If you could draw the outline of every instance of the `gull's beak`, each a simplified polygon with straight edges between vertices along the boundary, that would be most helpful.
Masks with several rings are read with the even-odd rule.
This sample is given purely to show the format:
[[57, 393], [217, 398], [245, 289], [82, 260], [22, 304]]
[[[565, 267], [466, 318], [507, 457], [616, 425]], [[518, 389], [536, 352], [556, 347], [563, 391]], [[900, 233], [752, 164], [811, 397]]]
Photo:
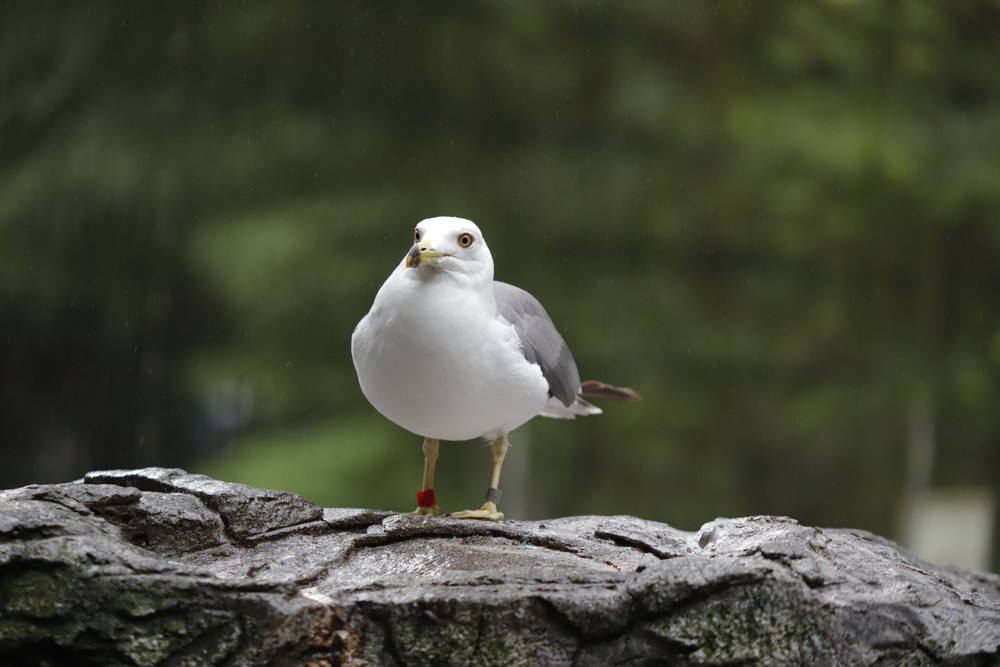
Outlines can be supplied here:
[[405, 260], [405, 264], [406, 268], [416, 268], [423, 263], [431, 264], [443, 257], [450, 255], [436, 251], [426, 242], [420, 242], [413, 245], [413, 246], [407, 254]]

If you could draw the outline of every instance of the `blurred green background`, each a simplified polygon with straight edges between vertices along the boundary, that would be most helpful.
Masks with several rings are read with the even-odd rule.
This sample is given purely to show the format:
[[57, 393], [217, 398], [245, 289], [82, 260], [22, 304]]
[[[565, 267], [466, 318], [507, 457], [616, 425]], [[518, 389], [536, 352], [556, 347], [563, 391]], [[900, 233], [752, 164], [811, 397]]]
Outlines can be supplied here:
[[[421, 474], [420, 440], [384, 420], [364, 401], [354, 375], [348, 340], [381, 283], [408, 249], [415, 222], [438, 214], [472, 218], [485, 230], [500, 278], [538, 295], [572, 347], [583, 377], [635, 387], [644, 402], [604, 405], [604, 416], [569, 422], [538, 419], [514, 433], [505, 476], [505, 510], [515, 518], [625, 512], [691, 529], [719, 515], [786, 514], [808, 524], [858, 527], [906, 540], [908, 511], [935, 489], [1000, 491], [1000, 3], [994, 1], [750, 2], [393, 2], [277, 3], [252, 0], [239, 3], [2, 3], [0, 21], [0, 487], [72, 479], [93, 468], [167, 465], [302, 494], [323, 505], [412, 509]], [[444, 443], [437, 487], [445, 510], [478, 506], [489, 477], [488, 447]]]

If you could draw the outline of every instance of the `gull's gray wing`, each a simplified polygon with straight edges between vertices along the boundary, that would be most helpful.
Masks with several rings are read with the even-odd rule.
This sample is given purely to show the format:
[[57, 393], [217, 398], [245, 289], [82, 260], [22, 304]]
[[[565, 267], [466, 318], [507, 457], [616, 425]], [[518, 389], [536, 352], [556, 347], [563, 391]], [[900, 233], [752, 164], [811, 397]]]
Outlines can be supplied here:
[[550, 388], [550, 395], [554, 396], [568, 408], [577, 401], [581, 385], [578, 371], [571, 352], [539, 301], [526, 291], [506, 283], [495, 281], [493, 287], [499, 315], [512, 324], [521, 341], [525, 358], [531, 363], [538, 363]]

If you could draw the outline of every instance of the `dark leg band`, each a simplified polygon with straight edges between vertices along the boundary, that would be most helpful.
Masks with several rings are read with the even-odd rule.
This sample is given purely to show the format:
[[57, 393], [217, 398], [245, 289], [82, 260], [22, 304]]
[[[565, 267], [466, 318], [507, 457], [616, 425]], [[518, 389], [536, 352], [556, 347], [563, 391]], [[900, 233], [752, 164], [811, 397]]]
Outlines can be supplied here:
[[502, 491], [497, 488], [490, 487], [487, 491], [486, 496], [486, 502], [492, 502], [496, 505], [499, 505], [502, 495]]

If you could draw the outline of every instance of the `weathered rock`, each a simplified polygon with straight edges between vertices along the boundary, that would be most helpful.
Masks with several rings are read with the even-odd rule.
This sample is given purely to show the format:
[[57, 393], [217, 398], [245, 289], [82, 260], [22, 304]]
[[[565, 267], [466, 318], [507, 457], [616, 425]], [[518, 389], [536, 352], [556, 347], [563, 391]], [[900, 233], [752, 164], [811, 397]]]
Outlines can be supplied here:
[[189, 495], [199, 499], [219, 517], [232, 537], [238, 539], [310, 521], [316, 521], [322, 519], [322, 509], [294, 494], [253, 488], [246, 485], [219, 481], [206, 476], [189, 474], [180, 469], [146, 468], [147, 469], [93, 472], [86, 475], [84, 481], [89, 484], [102, 483], [133, 487], [139, 490]]
[[420, 665], [793, 664], [997, 664], [1000, 660], [1000, 576], [931, 566], [882, 538], [859, 531], [808, 528], [786, 518], [762, 517], [716, 520], [695, 534], [631, 517], [578, 517], [539, 522], [487, 523], [348, 509], [322, 509], [293, 494], [255, 489], [171, 469], [91, 473], [83, 482], [28, 487], [0, 493], [0, 665], [329, 665], [352, 664]]

